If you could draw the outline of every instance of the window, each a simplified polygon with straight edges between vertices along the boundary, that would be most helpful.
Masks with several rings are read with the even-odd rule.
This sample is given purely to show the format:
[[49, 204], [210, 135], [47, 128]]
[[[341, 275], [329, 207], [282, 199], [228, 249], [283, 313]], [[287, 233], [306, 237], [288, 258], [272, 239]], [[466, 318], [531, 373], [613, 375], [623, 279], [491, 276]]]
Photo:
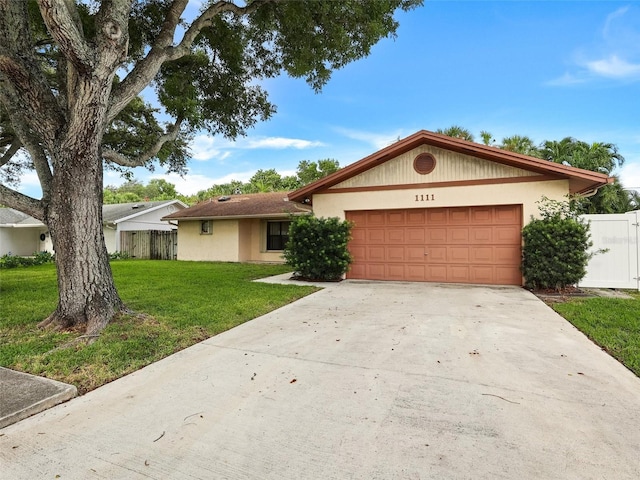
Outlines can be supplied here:
[[201, 222], [201, 227], [200, 234], [203, 235], [211, 235], [212, 233], [212, 221], [210, 220], [206, 220]]
[[288, 240], [288, 233], [290, 222], [288, 221], [280, 221], [276, 222], [267, 222], [267, 250], [283, 250]]

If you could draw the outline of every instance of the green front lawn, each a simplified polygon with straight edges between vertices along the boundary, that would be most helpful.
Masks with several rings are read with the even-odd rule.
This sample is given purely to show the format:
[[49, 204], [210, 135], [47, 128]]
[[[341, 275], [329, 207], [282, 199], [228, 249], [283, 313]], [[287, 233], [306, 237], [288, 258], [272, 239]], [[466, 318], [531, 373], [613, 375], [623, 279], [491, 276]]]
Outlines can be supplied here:
[[142, 315], [123, 315], [114, 320], [103, 332], [99, 340], [89, 346], [79, 345], [70, 348], [56, 349], [84, 332], [55, 332], [39, 330], [36, 325], [56, 308], [57, 290], [54, 264], [0, 271], [0, 365], [6, 367], [71, 383], [84, 393], [196, 343], [282, 306], [317, 290], [310, 286], [274, 285], [254, 282], [250, 280], [287, 272], [288, 268], [282, 265], [268, 265], [192, 262], [128, 260], [112, 262], [115, 280], [121, 296], [128, 307]]
[[632, 300], [623, 299], [601, 298], [575, 299], [565, 303], [554, 304], [553, 308], [592, 340], [640, 377], [640, 293], [634, 291]]

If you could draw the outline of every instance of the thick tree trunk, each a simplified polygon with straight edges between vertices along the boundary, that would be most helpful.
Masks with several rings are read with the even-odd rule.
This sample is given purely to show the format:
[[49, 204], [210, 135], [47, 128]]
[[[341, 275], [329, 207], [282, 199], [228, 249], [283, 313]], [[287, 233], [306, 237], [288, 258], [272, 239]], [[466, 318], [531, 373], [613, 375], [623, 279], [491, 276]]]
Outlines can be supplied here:
[[54, 171], [50, 198], [45, 214], [55, 251], [59, 294], [59, 303], [54, 313], [40, 324], [57, 328], [85, 326], [87, 335], [96, 336], [124, 306], [116, 290], [104, 240], [102, 216], [103, 166], [100, 149], [110, 81], [101, 84], [89, 82], [78, 86], [78, 103], [88, 104], [92, 107], [80, 110], [83, 115], [72, 116], [64, 133], [54, 151], [53, 159]]

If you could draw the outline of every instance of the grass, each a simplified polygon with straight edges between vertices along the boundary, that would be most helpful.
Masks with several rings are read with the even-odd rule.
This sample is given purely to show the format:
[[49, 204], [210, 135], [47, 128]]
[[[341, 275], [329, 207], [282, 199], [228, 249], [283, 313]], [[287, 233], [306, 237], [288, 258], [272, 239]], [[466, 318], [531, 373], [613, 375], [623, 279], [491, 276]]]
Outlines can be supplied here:
[[127, 260], [112, 262], [115, 281], [122, 299], [132, 309], [145, 315], [121, 315], [107, 326], [98, 340], [90, 345], [79, 345], [69, 348], [58, 348], [83, 333], [78, 331], [55, 332], [37, 329], [37, 324], [55, 309], [57, 298], [55, 265], [46, 265], [0, 271], [0, 366], [47, 377], [75, 385], [80, 393], [84, 393], [196, 343], [282, 306], [317, 290], [310, 286], [273, 285], [254, 282], [250, 280], [287, 272], [287, 266], [222, 263]]
[[630, 292], [634, 299], [593, 298], [581, 299], [574, 299], [565, 303], [558, 303], [553, 305], [554, 309], [598, 345], [640, 377], [640, 292]]

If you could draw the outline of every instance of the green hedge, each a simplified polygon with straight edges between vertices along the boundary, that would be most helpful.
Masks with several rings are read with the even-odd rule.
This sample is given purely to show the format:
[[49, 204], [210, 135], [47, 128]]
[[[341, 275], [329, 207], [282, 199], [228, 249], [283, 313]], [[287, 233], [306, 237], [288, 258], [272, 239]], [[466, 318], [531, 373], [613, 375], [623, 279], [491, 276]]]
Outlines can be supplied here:
[[284, 251], [285, 262], [294, 269], [296, 276], [309, 280], [334, 281], [341, 279], [348, 269], [352, 259], [347, 247], [350, 237], [351, 223], [337, 218], [317, 218], [311, 215], [293, 217], [289, 230], [289, 238]]
[[543, 198], [540, 206], [541, 218], [533, 220], [523, 228], [523, 238], [524, 242], [522, 268], [526, 287], [536, 289], [551, 289], [560, 290], [578, 283], [585, 275], [588, 262], [592, 255], [587, 250], [593, 245], [590, 240], [589, 225], [572, 210], [569, 202], [559, 202]]

